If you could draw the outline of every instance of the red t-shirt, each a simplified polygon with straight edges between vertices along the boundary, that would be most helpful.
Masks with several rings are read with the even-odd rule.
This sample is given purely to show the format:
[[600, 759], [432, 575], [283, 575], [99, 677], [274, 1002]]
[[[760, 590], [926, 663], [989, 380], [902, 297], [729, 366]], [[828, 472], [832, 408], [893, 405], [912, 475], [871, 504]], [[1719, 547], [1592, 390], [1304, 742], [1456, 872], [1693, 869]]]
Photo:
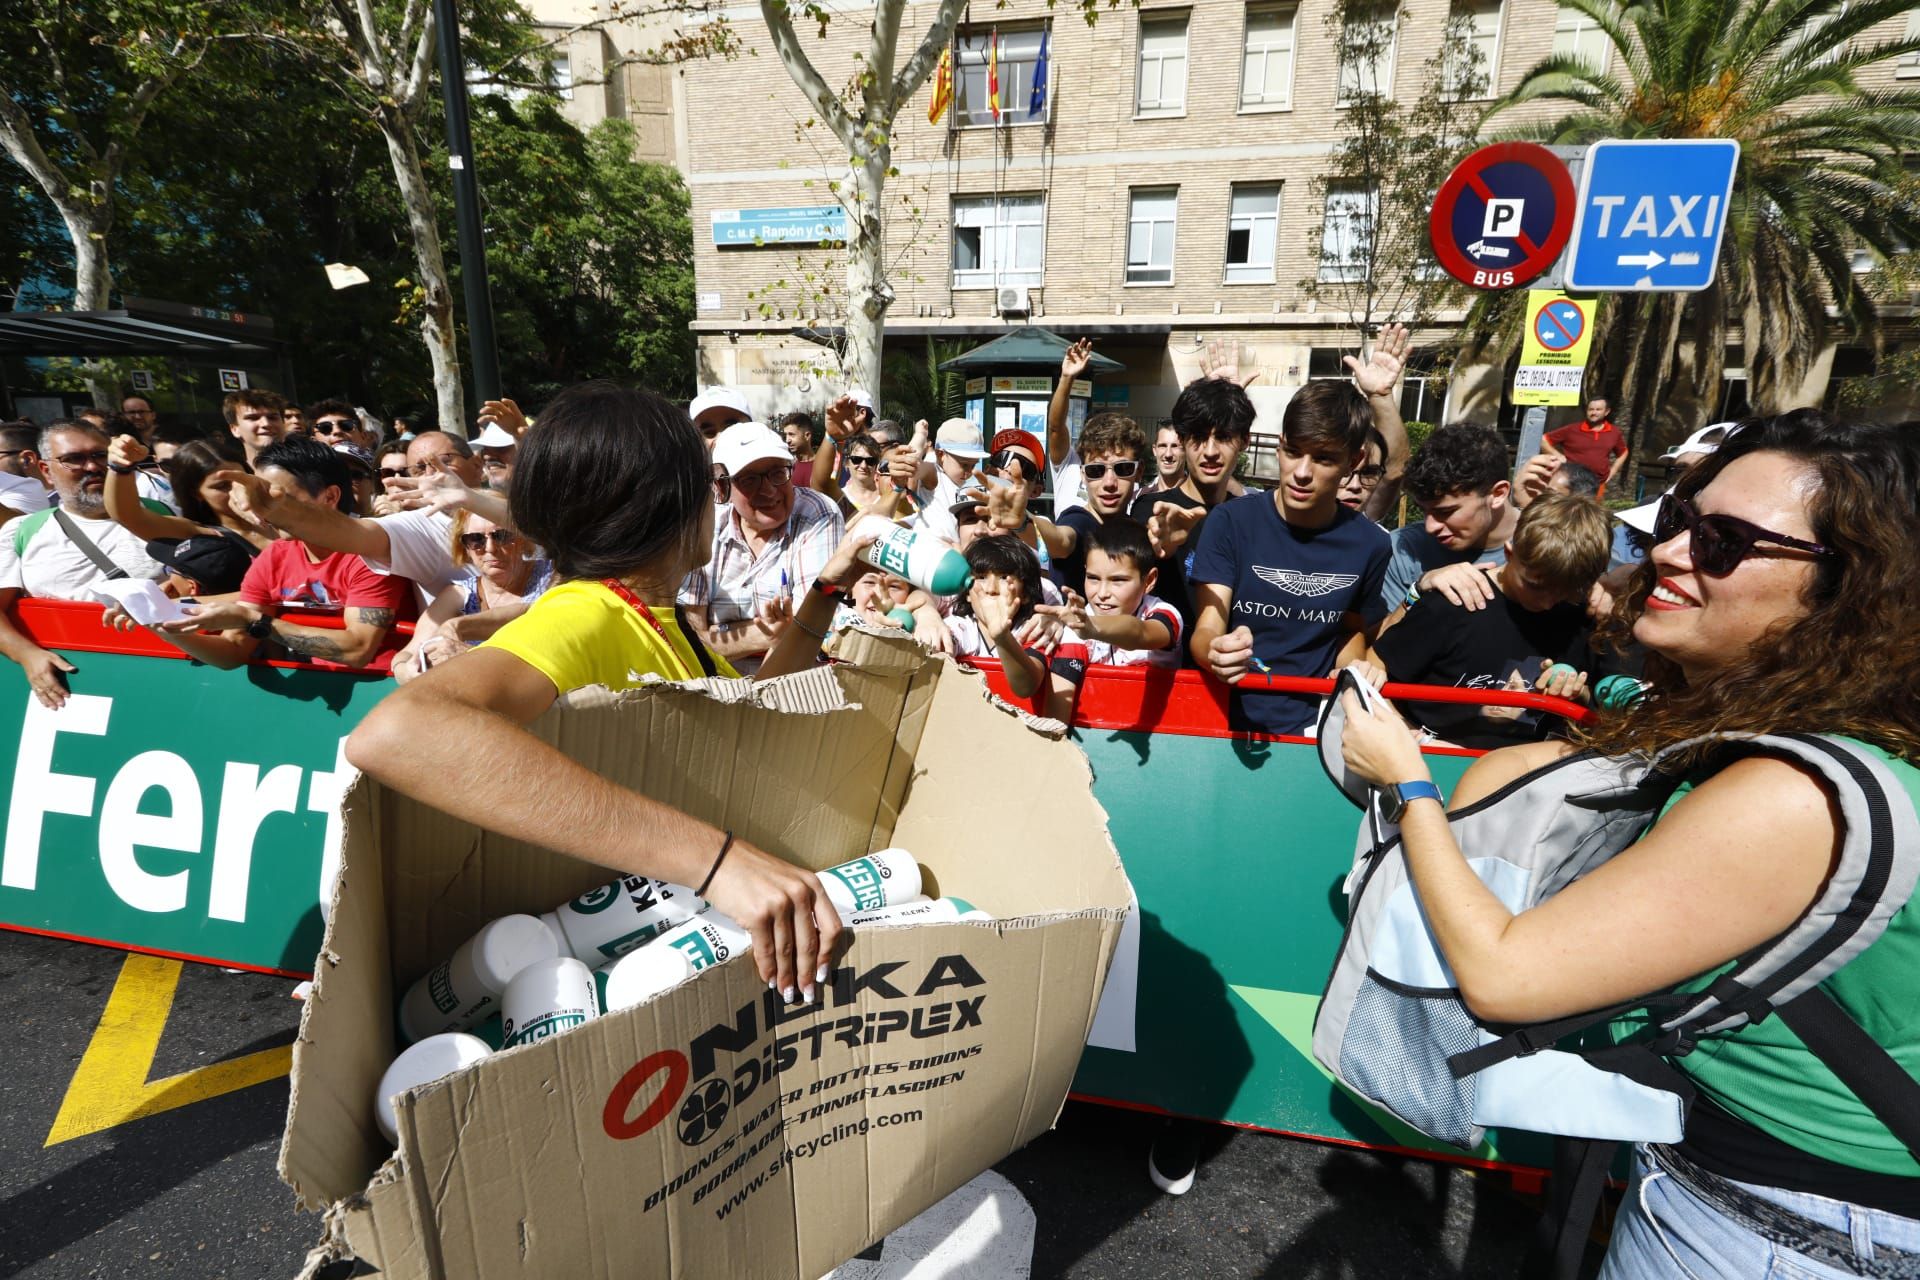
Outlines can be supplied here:
[[[404, 577], [377, 573], [358, 555], [332, 552], [316, 562], [310, 559], [304, 544], [290, 538], [271, 542], [253, 561], [240, 585], [240, 600], [269, 610], [291, 608], [338, 613], [348, 608], [391, 609], [397, 622], [418, 617], [416, 584]], [[390, 629], [374, 659], [363, 670], [388, 671], [393, 652], [404, 646], [407, 637]], [[339, 670], [352, 669], [325, 658], [296, 655], [323, 668]]]
[[1610, 420], [1595, 427], [1583, 421], [1565, 426], [1547, 434], [1546, 438], [1571, 461], [1587, 468], [1605, 481], [1613, 458], [1628, 451], [1622, 435]]

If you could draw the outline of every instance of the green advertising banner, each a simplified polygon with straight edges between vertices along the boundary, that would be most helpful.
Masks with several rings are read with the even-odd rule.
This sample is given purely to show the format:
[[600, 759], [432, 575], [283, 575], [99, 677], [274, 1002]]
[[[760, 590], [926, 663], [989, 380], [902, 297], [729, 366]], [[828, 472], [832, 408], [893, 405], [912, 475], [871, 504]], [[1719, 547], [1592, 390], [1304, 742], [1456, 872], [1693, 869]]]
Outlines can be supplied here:
[[345, 737], [392, 681], [264, 665], [224, 672], [187, 661], [70, 651], [72, 697], [56, 712], [37, 702], [16, 665], [0, 662], [0, 716], [11, 722], [0, 734], [0, 768], [12, 778], [0, 857], [0, 924], [243, 967], [309, 973], [322, 938], [321, 902], [338, 842], [336, 802], [349, 770], [341, 751]]

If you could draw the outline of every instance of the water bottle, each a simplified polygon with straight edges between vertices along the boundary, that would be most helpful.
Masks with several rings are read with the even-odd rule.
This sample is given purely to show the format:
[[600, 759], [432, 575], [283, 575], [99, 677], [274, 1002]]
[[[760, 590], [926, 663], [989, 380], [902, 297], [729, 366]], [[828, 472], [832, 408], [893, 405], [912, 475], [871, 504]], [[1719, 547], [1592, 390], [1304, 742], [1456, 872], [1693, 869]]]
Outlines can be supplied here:
[[1614, 674], [1601, 679], [1594, 690], [1595, 703], [1601, 708], [1611, 710], [1622, 710], [1634, 705], [1643, 699], [1650, 687], [1649, 683], [1624, 674]]
[[931, 900], [921, 897], [914, 900], [851, 915], [846, 922], [855, 927], [872, 924], [910, 924], [947, 923], [975, 920], [992, 920], [991, 916], [964, 899], [949, 896]]
[[829, 898], [843, 917], [906, 901], [920, 894], [922, 886], [921, 869], [911, 854], [902, 849], [890, 848], [820, 871], [819, 878]]
[[596, 972], [603, 982], [603, 1010], [612, 1013], [638, 1005], [677, 985], [697, 972], [692, 961], [684, 951], [671, 945], [652, 945], [641, 948]]
[[578, 1026], [598, 1016], [600, 1007], [593, 975], [584, 963], [570, 956], [556, 956], [525, 967], [509, 983], [501, 999], [502, 1011], [503, 1049], [541, 1040]]
[[559, 955], [569, 955], [595, 968], [630, 952], [658, 934], [695, 916], [705, 905], [690, 888], [634, 874], [618, 878], [560, 906], [540, 917], [559, 938]]
[[883, 533], [859, 553], [863, 560], [888, 573], [905, 579], [921, 589], [938, 596], [953, 596], [967, 590], [972, 579], [966, 560], [959, 552], [933, 534], [915, 530], [873, 517], [865, 518], [886, 527]]
[[397, 1143], [397, 1117], [392, 1100], [394, 1096], [440, 1079], [487, 1057], [492, 1051], [484, 1041], [473, 1035], [455, 1032], [431, 1035], [405, 1049], [389, 1066], [379, 1081], [375, 1100], [376, 1122], [388, 1140]]
[[518, 913], [490, 922], [458, 948], [451, 957], [417, 981], [402, 999], [400, 1011], [401, 1030], [409, 1041], [419, 1041], [437, 1033], [467, 1031], [493, 1011], [511, 980], [528, 965], [558, 956], [559, 946], [552, 932], [539, 918]]
[[733, 955], [751, 949], [751, 938], [747, 931], [723, 913], [709, 910], [703, 914], [662, 934], [649, 944], [647, 950], [670, 949], [682, 954], [695, 973], [722, 963]]

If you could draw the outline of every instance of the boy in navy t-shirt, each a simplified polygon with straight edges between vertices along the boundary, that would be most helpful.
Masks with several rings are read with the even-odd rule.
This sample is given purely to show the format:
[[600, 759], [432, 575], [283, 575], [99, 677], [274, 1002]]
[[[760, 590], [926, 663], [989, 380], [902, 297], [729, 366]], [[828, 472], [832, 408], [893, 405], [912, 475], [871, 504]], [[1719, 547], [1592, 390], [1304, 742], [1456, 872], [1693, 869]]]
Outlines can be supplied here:
[[[1340, 485], [1362, 463], [1371, 416], [1365, 398], [1347, 383], [1309, 382], [1286, 407], [1280, 451], [1281, 483], [1272, 493], [1250, 494], [1219, 507], [1203, 525], [1189, 574], [1197, 611], [1189, 648], [1196, 665], [1235, 685], [1252, 669], [1276, 675], [1323, 677], [1362, 655], [1386, 611], [1380, 592], [1391, 553], [1389, 535], [1376, 524], [1338, 503]], [[1235, 692], [1229, 706], [1231, 727], [1277, 734], [1297, 734], [1311, 723], [1319, 699], [1309, 695]]]

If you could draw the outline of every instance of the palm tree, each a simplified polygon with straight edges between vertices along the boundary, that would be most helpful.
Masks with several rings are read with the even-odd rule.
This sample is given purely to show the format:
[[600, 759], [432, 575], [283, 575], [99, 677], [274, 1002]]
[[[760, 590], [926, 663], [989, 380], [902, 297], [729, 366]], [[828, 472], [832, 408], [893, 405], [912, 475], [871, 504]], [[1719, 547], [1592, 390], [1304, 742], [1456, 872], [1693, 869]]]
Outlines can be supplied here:
[[[1861, 72], [1920, 50], [1920, 40], [1867, 40], [1870, 31], [1904, 19], [1913, 0], [1642, 0], [1622, 6], [1609, 0], [1560, 0], [1588, 17], [1611, 45], [1610, 69], [1575, 56], [1555, 55], [1537, 64], [1489, 112], [1490, 117], [1533, 103], [1565, 103], [1568, 113], [1512, 133], [1555, 144], [1578, 145], [1606, 138], [1733, 138], [1743, 145], [1713, 286], [1696, 294], [1619, 295], [1604, 311], [1595, 372], [1616, 387], [1637, 457], [1650, 426], [1691, 427], [1684, 405], [1716, 407], [1729, 324], [1739, 322], [1755, 408], [1784, 407], [1825, 344], [1831, 312], [1848, 330], [1878, 344], [1877, 306], [1853, 268], [1854, 251], [1865, 247], [1885, 260], [1920, 245], [1920, 205], [1902, 158], [1920, 151], [1920, 91], [1862, 87]], [[1520, 322], [1490, 294], [1477, 317], [1479, 345], [1490, 355], [1504, 354], [1513, 336], [1500, 331]]]

